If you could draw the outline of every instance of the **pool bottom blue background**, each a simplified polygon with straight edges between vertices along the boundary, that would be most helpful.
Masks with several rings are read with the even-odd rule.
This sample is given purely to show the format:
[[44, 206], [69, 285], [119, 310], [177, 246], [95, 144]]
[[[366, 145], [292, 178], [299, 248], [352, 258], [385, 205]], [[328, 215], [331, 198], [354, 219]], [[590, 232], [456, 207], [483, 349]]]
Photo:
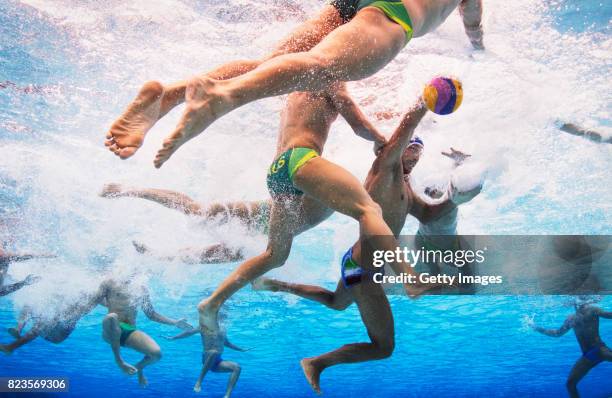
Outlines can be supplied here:
[[[411, 301], [406, 298], [390, 298], [395, 316], [396, 348], [392, 358], [379, 361], [337, 366], [327, 369], [321, 376], [321, 386], [325, 397], [561, 397], [566, 396], [565, 382], [570, 369], [581, 354], [572, 331], [558, 339], [537, 334], [524, 326], [525, 316], [535, 316], [536, 323], [548, 327], [559, 327], [572, 310], [562, 305], [566, 299], [561, 297], [476, 297], [438, 296]], [[178, 341], [167, 341], [161, 336], [176, 333], [176, 328], [153, 323], [140, 314], [137, 325], [153, 337], [162, 347], [163, 359], [145, 370], [150, 385], [144, 389], [138, 386], [137, 378], [124, 375], [116, 366], [109, 346], [101, 339], [101, 322], [105, 312], [100, 308], [83, 318], [69, 339], [58, 346], [39, 339], [7, 356], [0, 357], [0, 375], [5, 376], [67, 376], [70, 380], [70, 392], [35, 396], [113, 397], [193, 396], [223, 397], [229, 374], [209, 373], [204, 380], [202, 391], [198, 396], [192, 389], [201, 367], [201, 344], [198, 336]], [[226, 350], [223, 357], [241, 363], [242, 372], [233, 397], [315, 397], [303, 376], [299, 363], [300, 359], [329, 351], [347, 343], [368, 341], [354, 305], [344, 312], [336, 312], [302, 300], [291, 301], [281, 295], [252, 294], [250, 302], [232, 302], [228, 311], [228, 336], [235, 344], [252, 349], [245, 353]], [[604, 362], [591, 371], [578, 386], [583, 397], [612, 397], [612, 363]], [[2, 327], [14, 324], [13, 311], [5, 300], [1, 305], [0, 320]], [[612, 320], [601, 319], [601, 332], [603, 340], [612, 340]], [[177, 305], [164, 301], [157, 305], [159, 311], [172, 316], [177, 316]], [[124, 358], [133, 364], [141, 355], [123, 348]], [[600, 306], [612, 308], [612, 298], [606, 296]], [[0, 342], [10, 341], [9, 335], [3, 331]], [[180, 305], [180, 312], [186, 312], [188, 307]], [[20, 392], [17, 397], [34, 396]]]

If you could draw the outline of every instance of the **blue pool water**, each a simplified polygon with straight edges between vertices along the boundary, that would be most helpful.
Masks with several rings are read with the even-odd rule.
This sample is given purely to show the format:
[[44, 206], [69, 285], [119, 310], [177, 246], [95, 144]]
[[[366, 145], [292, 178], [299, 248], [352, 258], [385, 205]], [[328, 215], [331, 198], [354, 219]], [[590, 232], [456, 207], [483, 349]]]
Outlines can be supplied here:
[[[0, 237], [9, 250], [57, 253], [58, 259], [12, 264], [8, 274], [17, 281], [32, 273], [43, 276], [40, 282], [0, 300], [0, 327], [10, 327], [24, 304], [46, 313], [93, 289], [104, 275], [137, 268], [149, 285], [158, 312], [196, 322], [195, 304], [208, 295], [236, 264], [197, 266], [163, 262], [135, 254], [130, 241], [139, 240], [168, 254], [182, 247], [225, 241], [242, 245], [253, 255], [265, 245], [265, 237], [248, 235], [239, 226], [205, 227], [175, 212], [137, 200], [105, 200], [96, 195], [107, 182], [184, 191], [201, 202], [265, 198], [265, 170], [273, 155], [281, 98], [254, 103], [221, 120], [160, 170], [152, 168], [152, 158], [162, 137], [172, 129], [180, 111], [172, 112], [152, 130], [145, 145], [133, 159], [122, 163], [103, 149], [102, 141], [106, 129], [146, 79], [174, 81], [233, 59], [260, 56], [323, 2], [288, 1], [290, 12], [273, 12], [280, 2], [272, 0], [144, 1], [79, 2], [72, 0], [0, 1]], [[450, 146], [463, 148], [487, 169], [484, 193], [460, 210], [459, 232], [471, 234], [612, 234], [611, 145], [599, 145], [557, 132], [555, 120], [573, 121], [610, 135], [611, 9], [610, 1], [485, 1], [485, 53], [473, 55], [455, 14], [437, 32], [415, 41], [378, 75], [348, 86], [370, 115], [378, 111], [405, 109], [422, 86], [435, 73], [457, 74], [463, 81], [466, 95], [460, 112], [444, 118], [428, 116], [418, 132], [428, 143], [424, 158], [414, 172], [415, 185], [446, 182], [451, 168], [437, 154]], [[557, 340], [533, 333], [523, 324], [529, 316], [544, 326], [559, 326], [572, 310], [563, 306], [565, 297], [426, 297], [413, 302], [403, 297], [391, 298], [396, 324], [396, 350], [390, 360], [330, 368], [321, 376], [324, 396], [423, 397], [563, 397], [565, 378], [581, 351], [571, 333]], [[228, 302], [228, 335], [234, 343], [253, 349], [245, 353], [225, 352], [226, 358], [238, 361], [244, 369], [235, 391], [235, 397], [313, 397], [300, 371], [299, 359], [367, 338], [354, 306], [341, 314], [286, 295], [257, 293], [246, 288]], [[169, 343], [161, 337], [176, 331], [139, 316], [138, 325], [162, 345], [163, 359], [146, 370], [150, 385], [145, 391], [116, 368], [108, 345], [101, 338], [101, 320], [105, 313], [101, 307], [82, 319], [72, 336], [59, 346], [40, 339], [0, 360], [0, 376], [68, 376], [71, 380], [71, 396], [190, 396], [200, 367], [201, 346], [198, 337]], [[357, 235], [355, 222], [337, 215], [297, 239], [287, 265], [271, 274], [282, 279], [334, 287], [338, 277], [337, 259]], [[371, 147], [351, 136], [347, 124], [338, 121], [325, 154], [363, 179], [372, 162]], [[578, 387], [585, 396], [612, 397], [612, 366], [604, 363], [592, 371]], [[227, 375], [208, 374], [202, 396], [223, 396]], [[612, 342], [612, 320], [601, 323], [603, 339]], [[413, 234], [417, 224], [409, 219], [404, 232]], [[604, 298], [602, 307], [612, 309], [612, 298]], [[126, 352], [127, 361], [138, 360], [137, 354]], [[394, 121], [380, 125], [389, 134]], [[0, 330], [0, 343], [10, 339]]]

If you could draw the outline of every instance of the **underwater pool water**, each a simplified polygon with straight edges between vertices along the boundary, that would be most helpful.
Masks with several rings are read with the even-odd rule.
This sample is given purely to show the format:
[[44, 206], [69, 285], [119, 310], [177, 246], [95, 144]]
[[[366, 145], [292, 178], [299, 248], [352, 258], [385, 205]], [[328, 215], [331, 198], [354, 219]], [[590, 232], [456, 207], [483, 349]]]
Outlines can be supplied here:
[[[221, 120], [158, 171], [151, 164], [159, 142], [173, 127], [181, 110], [173, 111], [153, 129], [137, 156], [122, 163], [104, 149], [102, 142], [107, 128], [145, 80], [174, 81], [237, 58], [262, 56], [276, 41], [323, 3], [290, 1], [287, 12], [280, 12], [275, 0], [143, 1], [80, 2], [72, 0], [0, 1], [0, 236], [10, 250], [58, 253], [58, 259], [12, 264], [8, 274], [17, 281], [32, 273], [43, 276], [40, 282], [0, 299], [0, 326], [11, 327], [24, 304], [45, 313], [94, 288], [103, 275], [137, 267], [149, 284], [153, 301], [160, 313], [196, 322], [195, 304], [210, 293], [236, 264], [200, 266], [164, 262], [136, 254], [130, 241], [138, 240], [169, 254], [181, 247], [225, 241], [246, 246], [249, 255], [265, 246], [265, 237], [248, 235], [238, 226], [206, 227], [178, 213], [136, 199], [104, 200], [97, 195], [105, 182], [173, 189], [204, 201], [266, 198], [265, 172], [273, 156], [282, 98], [267, 99], [247, 106]], [[434, 33], [410, 43], [398, 58], [374, 77], [348, 85], [368, 113], [406, 109], [431, 75], [452, 74], [461, 78], [466, 93], [458, 113], [447, 117], [428, 116], [418, 130], [428, 146], [414, 173], [414, 186], [447, 182], [451, 167], [438, 153], [452, 145], [473, 154], [475, 162], [487, 170], [483, 194], [460, 209], [459, 231], [468, 234], [612, 234], [611, 148], [558, 132], [556, 120], [577, 122], [610, 135], [612, 47], [612, 3], [604, 1], [485, 1], [485, 53], [472, 52], [456, 14]], [[562, 297], [459, 297], [391, 298], [396, 324], [396, 351], [389, 360], [330, 368], [321, 376], [324, 396], [487, 397], [564, 397], [566, 376], [581, 352], [571, 334], [556, 340], [532, 332], [523, 325], [527, 316], [546, 326], [559, 326], [570, 312]], [[299, 359], [367, 338], [354, 305], [342, 314], [287, 295], [259, 293], [245, 288], [226, 307], [228, 335], [236, 344], [253, 349], [245, 353], [226, 352], [224, 356], [241, 364], [243, 371], [235, 391], [235, 397], [313, 397], [299, 366]], [[162, 345], [163, 359], [146, 370], [150, 385], [144, 390], [117, 369], [108, 345], [101, 340], [101, 321], [105, 311], [100, 307], [82, 319], [72, 336], [59, 346], [40, 339], [0, 360], [1, 376], [68, 376], [71, 380], [71, 396], [189, 396], [200, 368], [201, 345], [197, 337], [169, 343], [161, 337], [176, 331], [139, 316], [139, 326]], [[338, 259], [359, 232], [354, 221], [337, 215], [297, 239], [287, 265], [271, 274], [282, 279], [334, 287], [339, 274]], [[336, 123], [325, 154], [363, 179], [373, 159], [369, 145], [354, 138], [345, 122]], [[585, 396], [612, 397], [612, 366], [604, 363], [593, 370], [578, 387]], [[208, 374], [201, 395], [223, 396], [227, 375]], [[602, 338], [612, 342], [612, 321], [601, 322]], [[414, 233], [418, 223], [408, 219], [404, 233]], [[396, 120], [381, 123], [381, 130], [390, 133]], [[612, 299], [604, 298], [602, 307], [612, 308]], [[132, 362], [139, 356], [127, 352], [125, 357]], [[0, 330], [0, 343], [11, 339]]]

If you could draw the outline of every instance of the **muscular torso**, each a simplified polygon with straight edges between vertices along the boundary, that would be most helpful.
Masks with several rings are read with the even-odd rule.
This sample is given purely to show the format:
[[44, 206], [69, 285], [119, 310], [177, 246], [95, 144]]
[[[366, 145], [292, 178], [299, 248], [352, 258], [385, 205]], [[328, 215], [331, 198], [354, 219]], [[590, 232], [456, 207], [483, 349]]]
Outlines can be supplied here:
[[573, 316], [572, 323], [575, 335], [582, 350], [584, 352], [596, 346], [603, 344], [599, 332], [599, 317], [594, 308], [588, 307], [583, 309], [579, 309], [575, 315]]
[[408, 184], [404, 183], [402, 166], [399, 160], [392, 170], [382, 167], [380, 159], [385, 154], [381, 154], [374, 162], [365, 182], [364, 186], [371, 197], [381, 207], [384, 220], [392, 231], [395, 236], [399, 235], [405, 223], [405, 220], [409, 210], [412, 206], [413, 199], [412, 192]]
[[105, 283], [105, 304], [108, 308], [108, 313], [115, 313], [119, 316], [119, 321], [135, 325], [137, 312], [140, 301], [140, 297], [132, 293], [133, 286], [128, 282], [122, 282], [110, 281]]
[[205, 333], [201, 333], [202, 344], [205, 352], [215, 351], [220, 354], [223, 353], [226, 336], [224, 332], [218, 333], [207, 333], [203, 332]]
[[290, 148], [301, 147], [305, 147], [313, 149], [321, 154], [329, 132], [332, 123], [337, 117], [338, 113], [330, 98], [327, 94], [306, 92], [296, 92], [289, 95], [285, 107], [282, 114], [280, 132], [277, 147], [277, 156]]

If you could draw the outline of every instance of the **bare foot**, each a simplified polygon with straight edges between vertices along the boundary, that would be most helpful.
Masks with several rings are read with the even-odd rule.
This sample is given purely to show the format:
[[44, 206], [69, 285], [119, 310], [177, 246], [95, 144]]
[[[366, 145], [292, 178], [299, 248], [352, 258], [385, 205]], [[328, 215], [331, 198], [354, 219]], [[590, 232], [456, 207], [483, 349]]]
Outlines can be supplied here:
[[262, 277], [261, 277], [252, 281], [251, 283], [253, 290], [258, 291], [269, 291], [276, 292], [281, 290], [274, 284], [274, 280], [268, 278]]
[[13, 350], [7, 345], [0, 345], [0, 351], [7, 355], [11, 355], [13, 352]]
[[321, 371], [316, 367], [312, 363], [312, 358], [301, 359], [300, 364], [304, 374], [308, 382], [316, 394], [321, 395], [320, 384], [320, 375]]
[[144, 388], [147, 387], [148, 383], [148, 381], [144, 375], [143, 371], [142, 370], [138, 370], [138, 381], [140, 386]]
[[121, 370], [125, 373], [129, 375], [133, 375], [137, 373], [139, 371], [135, 367], [129, 364], [124, 361], [120, 361], [122, 362], [117, 362], [117, 364]]
[[166, 112], [161, 109], [161, 102], [164, 92], [164, 88], [162, 84], [156, 81], [149, 81], [144, 84], [136, 97], [121, 116], [114, 122], [106, 136], [105, 145], [114, 153], [121, 158], [125, 159], [133, 155], [143, 143], [145, 135], [150, 129]]
[[191, 80], [187, 86], [186, 95], [186, 100], [187, 106], [175, 130], [164, 140], [162, 148], [158, 152], [155, 158], [154, 164], [156, 168], [160, 168], [172, 155], [179, 147], [202, 132], [221, 116], [230, 111], [232, 107], [228, 98], [218, 93], [215, 80], [204, 77], [196, 77]]
[[12, 328], [8, 328], [7, 331], [10, 335], [16, 339], [18, 339], [21, 337], [18, 329], [14, 327], [10, 327]]
[[201, 384], [200, 382], [196, 382], [196, 383], [193, 388], [194, 392], [199, 393], [201, 392]]
[[99, 196], [107, 198], [114, 198], [122, 196], [123, 190], [123, 189], [122, 185], [114, 183], [110, 183], [105, 185], [99, 195]]
[[200, 328], [202, 332], [208, 335], [218, 335], [220, 332], [217, 316], [218, 316], [218, 310], [214, 309], [209, 303], [209, 300], [206, 301], [198, 305], [199, 318], [199, 322]]

